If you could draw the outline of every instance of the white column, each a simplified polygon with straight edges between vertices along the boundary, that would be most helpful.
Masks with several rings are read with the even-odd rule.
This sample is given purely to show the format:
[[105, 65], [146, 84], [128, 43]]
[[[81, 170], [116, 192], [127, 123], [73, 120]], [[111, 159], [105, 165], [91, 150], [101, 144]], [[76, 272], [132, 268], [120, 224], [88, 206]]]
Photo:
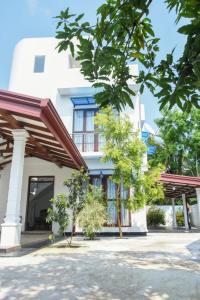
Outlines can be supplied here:
[[198, 221], [199, 228], [200, 226], [200, 188], [196, 188], [197, 202], [198, 216], [198, 217], [199, 223]]
[[186, 199], [185, 194], [182, 194], [183, 206], [184, 213], [184, 217], [185, 227], [186, 231], [189, 231], [188, 220], [187, 214]]
[[175, 200], [176, 199], [172, 198], [172, 224], [173, 228], [176, 228], [177, 226], [176, 217], [175, 204]]
[[16, 129], [12, 131], [14, 141], [12, 161], [11, 166], [9, 186], [7, 203], [6, 216], [4, 222], [1, 226], [2, 226], [1, 235], [1, 245], [0, 243], [1, 248], [11, 247], [15, 247], [20, 245], [21, 232], [20, 215], [20, 207], [21, 197], [22, 183], [24, 162], [25, 146], [28, 135], [27, 131], [23, 129]]

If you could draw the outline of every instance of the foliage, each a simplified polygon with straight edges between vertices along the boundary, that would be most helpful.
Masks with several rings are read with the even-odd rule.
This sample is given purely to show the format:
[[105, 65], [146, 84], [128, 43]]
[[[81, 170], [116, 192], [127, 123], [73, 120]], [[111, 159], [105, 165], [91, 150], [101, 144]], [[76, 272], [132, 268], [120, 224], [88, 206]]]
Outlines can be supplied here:
[[176, 221], [178, 226], [181, 227], [185, 225], [184, 216], [184, 215], [183, 211], [179, 210], [181, 211], [177, 211], [176, 214]]
[[[119, 110], [127, 104], [133, 106], [131, 98], [135, 93], [128, 85], [128, 80], [132, 79], [141, 84], [140, 91], [142, 93], [145, 85], [158, 98], [162, 108], [168, 104], [170, 108], [176, 104], [182, 109], [186, 111], [190, 111], [192, 106], [199, 107], [200, 73], [200, 1], [198, 0], [163, 0], [166, 4], [168, 11], [175, 10], [177, 17], [177, 22], [182, 19], [187, 21], [187, 25], [181, 26], [178, 30], [179, 34], [184, 34], [187, 38], [182, 56], [176, 62], [174, 59], [174, 51], [166, 55], [166, 58], [156, 65], [156, 57], [159, 50], [158, 41], [160, 40], [155, 36], [149, 15], [153, 0], [106, 0], [97, 10], [97, 20], [96, 24], [92, 25], [88, 22], [83, 21], [84, 14], [76, 15], [70, 13], [68, 8], [57, 16], [58, 22], [56, 36], [59, 40], [58, 47], [59, 51], [70, 49], [72, 56], [76, 56], [81, 65], [81, 71], [85, 78], [91, 82], [98, 90], [95, 97], [98, 104], [102, 107], [106, 107], [108, 104]], [[138, 77], [132, 75], [128, 65], [138, 61], [143, 67], [140, 72]]]
[[160, 175], [163, 171], [163, 165], [159, 164], [158, 165], [152, 168], [149, 167], [149, 169], [146, 173], [145, 171], [144, 176], [143, 183], [145, 198], [146, 196], [145, 203], [150, 205], [154, 204], [161, 203], [164, 201], [164, 194], [163, 185], [160, 181], [159, 183]]
[[78, 215], [80, 212], [84, 207], [86, 199], [88, 182], [89, 182], [89, 178], [87, 172], [86, 174], [83, 168], [79, 171], [73, 172], [70, 178], [65, 180], [64, 183], [68, 190], [67, 199], [68, 201], [68, 205], [72, 213], [72, 227], [71, 240], [73, 235], [73, 230], [74, 230]]
[[[48, 211], [47, 220], [46, 218], [47, 223], [51, 223], [54, 222], [58, 223], [59, 227], [59, 234], [64, 236], [67, 225], [68, 227], [69, 221], [69, 215], [67, 209], [69, 206], [68, 200], [64, 195], [60, 194], [50, 200], [51, 204], [50, 208], [49, 206], [47, 213]], [[53, 236], [51, 239], [53, 240]]]
[[[72, 227], [71, 238], [68, 245], [70, 245], [72, 241], [73, 231], [74, 230], [78, 215], [85, 205], [87, 192], [88, 180], [88, 176], [85, 172], [83, 168], [79, 171], [73, 172], [70, 178], [65, 180], [64, 183], [68, 190], [66, 195], [62, 194], [57, 195], [55, 198], [51, 199], [51, 206], [48, 210], [47, 222], [49, 223], [54, 222], [58, 223], [59, 227], [59, 232], [61, 235], [65, 233], [66, 228], [69, 224], [71, 218], [72, 223]], [[69, 215], [69, 209], [71, 213], [69, 217]], [[54, 236], [51, 236], [52, 241]]]
[[[96, 115], [95, 122], [101, 135], [105, 138], [105, 146], [103, 147], [103, 151], [104, 155], [102, 159], [103, 162], [109, 162], [111, 161], [113, 165], [114, 173], [111, 177], [111, 180], [117, 185], [116, 198], [116, 203], [117, 217], [120, 237], [122, 237], [122, 233], [120, 215], [121, 202], [120, 187], [123, 182], [124, 188], [129, 188], [141, 180], [142, 173], [141, 169], [143, 157], [145, 150], [145, 146], [139, 137], [137, 132], [133, 132], [133, 125], [130, 121], [127, 116], [120, 115], [113, 111], [112, 107], [107, 107]], [[138, 199], [138, 205], [144, 206], [140, 199]], [[139, 195], [139, 188], [138, 193]]]
[[103, 196], [102, 189], [94, 186], [90, 185], [88, 190], [86, 203], [83, 209], [79, 214], [78, 218], [80, 226], [81, 226], [85, 235], [91, 239], [93, 239], [94, 238], [97, 231], [100, 230], [103, 225], [107, 220], [107, 211], [104, 203], [103, 202]]
[[105, 162], [112, 162], [114, 171], [114, 173], [111, 177], [111, 179], [117, 186], [116, 201], [116, 205], [118, 216], [118, 223], [120, 236], [122, 236], [120, 217], [121, 198], [120, 189], [121, 184], [123, 183], [124, 187], [133, 191], [130, 196], [127, 202], [127, 209], [132, 210], [142, 208], [146, 203], [163, 197], [163, 192], [162, 185], [156, 182], [159, 178], [161, 168], [160, 167], [151, 170], [145, 174], [142, 169], [144, 155], [146, 148], [144, 144], [141, 140], [137, 132], [133, 131], [133, 125], [127, 116], [116, 114], [111, 107], [107, 107], [100, 113], [96, 115], [95, 122], [101, 135], [105, 138], [105, 145], [103, 149], [104, 155], [102, 159]]
[[161, 162], [165, 167], [166, 171], [170, 173], [184, 175], [199, 176], [200, 172], [200, 150], [199, 146], [200, 142], [200, 110], [196, 109], [192, 109], [190, 113], [180, 111], [176, 109], [169, 111], [165, 109], [162, 112], [162, 117], [156, 120], [159, 130], [159, 136], [160, 140], [151, 139], [151, 144], [156, 145], [156, 150], [155, 154], [150, 156], [150, 164], [153, 166], [157, 166]]
[[154, 207], [150, 207], [149, 211], [148, 209], [147, 218], [147, 225], [152, 227], [156, 227], [160, 225], [165, 225], [165, 215], [164, 211], [159, 208]]

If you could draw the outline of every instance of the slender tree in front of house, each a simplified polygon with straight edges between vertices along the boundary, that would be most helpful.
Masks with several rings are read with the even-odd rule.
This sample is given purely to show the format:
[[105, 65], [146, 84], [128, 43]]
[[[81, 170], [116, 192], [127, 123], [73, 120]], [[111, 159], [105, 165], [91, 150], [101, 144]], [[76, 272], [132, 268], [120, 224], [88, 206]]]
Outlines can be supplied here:
[[[129, 189], [134, 187], [137, 183], [142, 182], [142, 164], [143, 158], [145, 151], [145, 146], [139, 137], [137, 132], [133, 132], [133, 126], [127, 116], [122, 117], [117, 114], [113, 111], [111, 107], [103, 109], [101, 113], [96, 115], [95, 122], [98, 127], [99, 134], [103, 136], [105, 140], [105, 145], [103, 148], [104, 157], [102, 159], [103, 162], [109, 162], [111, 161], [113, 165], [114, 173], [110, 178], [116, 185], [116, 199], [117, 221], [119, 229], [119, 234], [122, 238], [121, 218], [120, 216], [122, 201], [120, 193], [120, 188], [122, 184], [125, 188]], [[141, 207], [145, 204], [142, 198], [138, 200], [138, 207]], [[135, 199], [132, 199], [133, 203], [139, 193], [139, 190], [135, 192]], [[142, 189], [142, 186], [139, 187]]]

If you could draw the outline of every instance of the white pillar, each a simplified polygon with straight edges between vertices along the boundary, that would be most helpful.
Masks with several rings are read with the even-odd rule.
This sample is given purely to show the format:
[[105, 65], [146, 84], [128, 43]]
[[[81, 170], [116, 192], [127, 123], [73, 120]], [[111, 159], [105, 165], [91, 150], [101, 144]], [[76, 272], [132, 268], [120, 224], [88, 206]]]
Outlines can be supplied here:
[[0, 243], [1, 248], [5, 248], [14, 247], [20, 246], [21, 231], [20, 216], [20, 207], [21, 197], [22, 183], [24, 162], [25, 146], [28, 135], [27, 131], [23, 129], [16, 129], [12, 131], [14, 141], [13, 152], [11, 167], [9, 184], [8, 197], [7, 203], [6, 216], [4, 222], [1, 226], [2, 226], [1, 235], [1, 245]]
[[175, 204], [175, 200], [176, 199], [172, 198], [172, 224], [173, 228], [176, 228], [177, 226], [176, 217]]
[[189, 231], [188, 220], [187, 212], [186, 199], [185, 194], [182, 194], [183, 205], [184, 215], [184, 219], [185, 227], [186, 231]]
[[197, 202], [198, 216], [198, 221], [199, 219], [198, 223], [199, 227], [200, 227], [200, 188], [196, 188]]

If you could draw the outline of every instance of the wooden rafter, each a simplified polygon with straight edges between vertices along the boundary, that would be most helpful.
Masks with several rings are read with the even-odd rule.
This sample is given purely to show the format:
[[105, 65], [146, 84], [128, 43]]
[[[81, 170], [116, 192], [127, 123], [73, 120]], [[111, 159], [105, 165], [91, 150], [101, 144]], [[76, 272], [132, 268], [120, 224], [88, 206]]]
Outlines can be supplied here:
[[12, 139], [12, 129], [23, 128], [27, 130], [35, 140], [27, 140], [27, 146], [32, 146], [35, 152], [36, 146], [34, 141], [42, 145], [38, 151], [44, 156], [52, 161], [52, 158], [57, 159], [53, 162], [59, 161], [63, 165], [65, 165], [75, 169], [79, 169], [82, 167], [87, 170], [87, 166], [76, 146], [72, 140], [66, 128], [58, 114], [50, 99], [43, 99], [12, 92], [8, 91], [0, 90], [0, 133], [3, 139]]
[[[49, 152], [44, 145], [40, 144], [36, 137], [32, 136], [31, 132], [28, 129], [29, 135], [28, 141], [35, 145], [38, 150], [40, 151], [49, 158], [49, 160], [53, 161], [54, 163], [60, 167], [62, 167], [62, 163], [60, 162], [58, 158], [54, 157], [54, 155], [49, 153]], [[19, 122], [11, 115], [4, 111], [0, 110], [0, 113], [3, 119], [10, 124], [12, 129], [21, 129], [23, 128]], [[8, 131], [7, 130], [3, 130], [3, 131], [8, 133]]]

